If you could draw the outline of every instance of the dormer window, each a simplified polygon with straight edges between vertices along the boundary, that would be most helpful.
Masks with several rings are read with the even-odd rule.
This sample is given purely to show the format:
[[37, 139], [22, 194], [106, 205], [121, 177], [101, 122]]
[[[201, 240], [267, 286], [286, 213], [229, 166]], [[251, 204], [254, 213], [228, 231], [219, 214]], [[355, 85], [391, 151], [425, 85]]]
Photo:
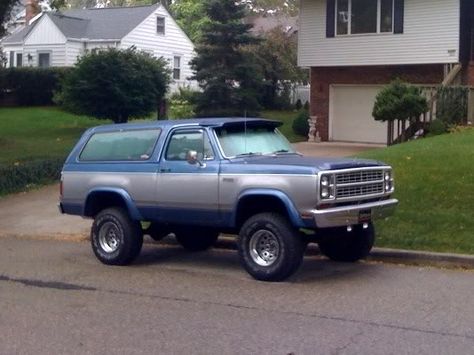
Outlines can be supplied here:
[[336, 0], [336, 35], [367, 34], [376, 33], [393, 33], [394, 21], [393, 22], [394, 4], [394, 0]]
[[157, 18], [157, 33], [163, 35], [165, 34], [165, 17], [159, 16]]

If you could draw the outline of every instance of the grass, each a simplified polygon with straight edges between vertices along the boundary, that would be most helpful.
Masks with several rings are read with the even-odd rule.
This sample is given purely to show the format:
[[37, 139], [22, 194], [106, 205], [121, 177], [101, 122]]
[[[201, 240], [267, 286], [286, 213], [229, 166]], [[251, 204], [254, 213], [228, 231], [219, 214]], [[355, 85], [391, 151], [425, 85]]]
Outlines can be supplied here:
[[65, 157], [85, 129], [103, 122], [87, 117], [73, 115], [52, 107], [40, 108], [37, 107], [33, 108], [4, 108], [0, 109], [0, 164], [9, 164], [46, 158], [58, 158]]
[[[38, 159], [47, 158], [65, 157], [83, 132], [89, 127], [102, 124], [107, 122], [87, 117], [70, 114], [53, 107], [35, 107], [31, 108], [0, 108], [0, 164], [10, 164]], [[294, 134], [291, 127], [296, 111], [263, 111], [263, 117], [284, 121], [284, 125], [280, 129], [292, 143], [306, 138]]]
[[279, 129], [281, 133], [285, 135], [288, 140], [293, 143], [307, 140], [307, 137], [298, 135], [292, 131], [292, 124], [298, 113], [295, 111], [290, 110], [284, 111], [265, 110], [261, 112], [261, 116], [264, 118], [277, 120], [283, 122], [283, 125]]
[[377, 246], [384, 247], [474, 254], [474, 217], [474, 128], [460, 132], [423, 139], [383, 149], [362, 153], [359, 157], [381, 160], [389, 164], [394, 168], [396, 189], [395, 196], [400, 202], [395, 215], [386, 220], [376, 222], [377, 232]]

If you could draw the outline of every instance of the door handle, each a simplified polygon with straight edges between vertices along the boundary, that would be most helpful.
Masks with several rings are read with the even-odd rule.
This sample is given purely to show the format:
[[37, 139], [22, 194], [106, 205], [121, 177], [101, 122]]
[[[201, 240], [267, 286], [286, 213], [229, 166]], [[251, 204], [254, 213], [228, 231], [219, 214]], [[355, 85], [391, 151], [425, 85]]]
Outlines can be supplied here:
[[161, 168], [160, 171], [162, 173], [166, 173], [171, 172], [171, 169], [169, 168]]

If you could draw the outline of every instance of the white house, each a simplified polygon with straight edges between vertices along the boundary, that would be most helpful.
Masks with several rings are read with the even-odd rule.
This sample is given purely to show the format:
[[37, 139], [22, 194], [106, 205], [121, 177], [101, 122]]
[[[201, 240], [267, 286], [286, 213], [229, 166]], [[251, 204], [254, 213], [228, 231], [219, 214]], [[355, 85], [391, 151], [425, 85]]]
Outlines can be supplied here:
[[156, 57], [162, 57], [169, 61], [174, 81], [172, 90], [180, 86], [196, 86], [195, 82], [188, 79], [192, 74], [189, 63], [194, 54], [194, 45], [162, 5], [158, 4], [150, 6], [81, 9], [62, 12], [44, 12], [33, 19], [29, 25], [5, 38], [1, 43], [8, 60], [7, 67], [31, 66], [38, 67], [56, 67], [73, 66], [81, 55], [89, 51], [95, 51], [111, 47], [122, 49], [133, 47], [151, 54]]
[[298, 58], [298, 65], [311, 68], [311, 117], [316, 123], [316, 136], [323, 140], [383, 143], [387, 142], [387, 130], [385, 124], [373, 120], [372, 111], [376, 95], [384, 85], [397, 78], [416, 84], [431, 86], [440, 84], [448, 77], [466, 85], [474, 85], [474, 67], [472, 60], [474, 2], [469, 0], [301, 0]]

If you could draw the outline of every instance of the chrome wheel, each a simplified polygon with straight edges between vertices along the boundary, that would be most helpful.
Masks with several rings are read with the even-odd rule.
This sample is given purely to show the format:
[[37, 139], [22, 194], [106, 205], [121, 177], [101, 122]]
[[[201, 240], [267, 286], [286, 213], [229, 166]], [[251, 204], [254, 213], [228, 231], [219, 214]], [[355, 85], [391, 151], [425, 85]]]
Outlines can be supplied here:
[[261, 266], [269, 266], [273, 264], [278, 258], [280, 253], [280, 246], [279, 242], [277, 238], [271, 231], [262, 229], [257, 231], [252, 235], [249, 243], [250, 253], [252, 260], [256, 263]]
[[120, 236], [120, 232], [116, 224], [111, 222], [107, 222], [101, 226], [98, 237], [100, 246], [106, 253], [113, 253], [119, 248], [121, 239]]

